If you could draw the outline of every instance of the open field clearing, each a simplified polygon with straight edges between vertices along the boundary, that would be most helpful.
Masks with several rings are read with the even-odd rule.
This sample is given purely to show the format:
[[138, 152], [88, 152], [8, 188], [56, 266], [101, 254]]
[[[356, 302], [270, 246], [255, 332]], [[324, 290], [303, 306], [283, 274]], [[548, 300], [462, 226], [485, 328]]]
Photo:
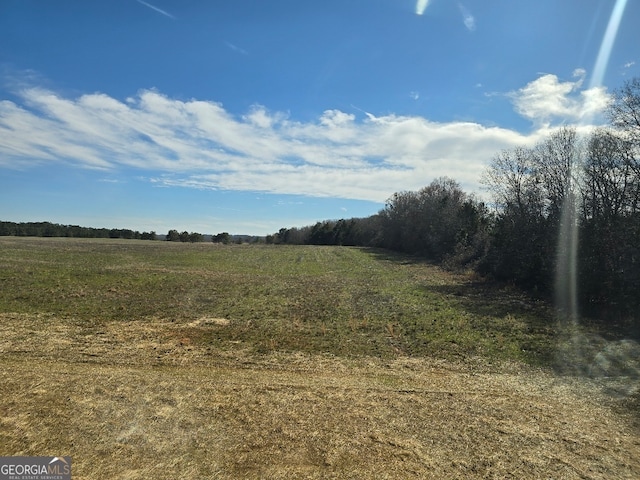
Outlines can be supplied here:
[[588, 372], [613, 373], [612, 356], [602, 357], [604, 345], [583, 340], [596, 333], [558, 328], [544, 305], [531, 302], [513, 291], [491, 287], [465, 275], [454, 275], [409, 258], [356, 248], [193, 245], [135, 241], [0, 238], [0, 455], [71, 455], [74, 478], [596, 478], [640, 478], [640, 433], [638, 421], [638, 368], [635, 343], [608, 343], [628, 349], [626, 360], [618, 362], [616, 379], [586, 378]]

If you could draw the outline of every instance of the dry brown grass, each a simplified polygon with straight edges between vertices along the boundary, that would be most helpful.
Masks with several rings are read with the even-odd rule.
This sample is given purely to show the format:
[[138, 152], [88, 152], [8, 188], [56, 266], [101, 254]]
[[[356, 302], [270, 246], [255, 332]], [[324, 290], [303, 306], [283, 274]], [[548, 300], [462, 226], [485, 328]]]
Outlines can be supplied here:
[[362, 357], [355, 359], [276, 352], [262, 356], [244, 349], [215, 350], [196, 340], [204, 330], [230, 328], [226, 318], [205, 317], [182, 324], [157, 318], [123, 322], [104, 322], [88, 329], [83, 323], [50, 314], [0, 314], [0, 455], [72, 455], [74, 478], [170, 479], [181, 478], [583, 478], [640, 478], [640, 439], [630, 416], [612, 408], [612, 402], [593, 385], [516, 365], [491, 366], [476, 358], [457, 364], [449, 360], [399, 358], [390, 360]]

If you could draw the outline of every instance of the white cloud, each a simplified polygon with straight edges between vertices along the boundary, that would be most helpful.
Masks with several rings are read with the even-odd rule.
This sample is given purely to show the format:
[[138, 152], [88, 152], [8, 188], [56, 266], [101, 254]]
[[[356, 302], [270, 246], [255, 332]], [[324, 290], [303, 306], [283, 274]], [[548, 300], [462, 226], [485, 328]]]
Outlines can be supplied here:
[[254, 105], [251, 110], [249, 114], [245, 115], [243, 118], [250, 123], [256, 126], [264, 129], [268, 129], [272, 127], [277, 120], [270, 116], [266, 109], [263, 107], [258, 105]]
[[355, 119], [355, 115], [342, 112], [338, 110], [326, 110], [320, 119], [321, 124], [330, 128], [336, 128], [346, 126], [351, 124]]
[[463, 22], [466, 28], [470, 31], [474, 31], [476, 28], [476, 23], [475, 18], [467, 8], [463, 4], [458, 4], [459, 8], [463, 18]]
[[573, 122], [580, 122], [589, 121], [595, 116], [603, 112], [611, 100], [605, 87], [595, 87], [581, 91], [586, 73], [583, 69], [576, 69], [573, 74], [576, 81], [561, 82], [556, 75], [545, 74], [518, 90], [509, 94], [518, 113], [527, 118], [541, 124], [549, 124], [554, 120]]
[[586, 70], [582, 68], [575, 68], [572, 74], [573, 78], [577, 78], [578, 79], [575, 84], [575, 88], [581, 88], [583, 84], [587, 74]]
[[[69, 99], [42, 88], [28, 88], [18, 93], [19, 101], [0, 101], [0, 168], [35, 168], [44, 163], [64, 163], [108, 172], [134, 168], [157, 185], [334, 197], [382, 202], [395, 192], [420, 188], [440, 176], [454, 177], [467, 191], [478, 191], [481, 173], [490, 159], [501, 150], [534, 143], [550, 132], [546, 125], [526, 135], [509, 129], [469, 122], [434, 122], [420, 116], [376, 115], [368, 113], [360, 117], [337, 109], [327, 110], [312, 122], [298, 122], [281, 112], [272, 112], [258, 104], [242, 116], [233, 116], [219, 103], [201, 100], [177, 100], [152, 90], [143, 90], [123, 101], [98, 92]], [[544, 75], [511, 95], [517, 110], [527, 118], [560, 118], [579, 119], [602, 110], [609, 98], [603, 88], [578, 91], [577, 82], [560, 82], [554, 75]]]

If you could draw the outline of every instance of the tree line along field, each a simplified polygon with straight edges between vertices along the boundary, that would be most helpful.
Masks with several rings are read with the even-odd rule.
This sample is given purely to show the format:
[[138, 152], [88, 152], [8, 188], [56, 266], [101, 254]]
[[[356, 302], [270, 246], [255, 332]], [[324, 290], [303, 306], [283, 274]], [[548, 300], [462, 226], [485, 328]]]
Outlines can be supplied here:
[[470, 274], [454, 274], [411, 257], [374, 249], [323, 246], [194, 244], [122, 240], [0, 237], [0, 455], [72, 455], [75, 478], [477, 478], [515, 476], [521, 478], [636, 478], [640, 472], [637, 406], [638, 365], [629, 357], [615, 385], [583, 377], [597, 366], [605, 342], [590, 328], [559, 324], [549, 308], [511, 289], [491, 285]]

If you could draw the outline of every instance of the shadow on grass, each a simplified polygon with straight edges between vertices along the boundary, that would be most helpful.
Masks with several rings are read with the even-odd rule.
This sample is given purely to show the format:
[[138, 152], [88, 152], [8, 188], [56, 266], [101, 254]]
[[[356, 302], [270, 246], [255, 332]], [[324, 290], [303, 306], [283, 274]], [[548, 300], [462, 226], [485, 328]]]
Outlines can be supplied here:
[[[555, 325], [553, 312], [548, 303], [532, 297], [513, 287], [492, 282], [470, 273], [457, 273], [443, 269], [437, 264], [420, 257], [378, 249], [369, 249], [369, 253], [378, 260], [404, 266], [429, 266], [440, 270], [443, 275], [435, 274], [434, 278], [425, 277], [417, 280], [416, 287], [427, 303], [430, 299], [438, 299], [449, 305], [463, 318], [468, 318], [470, 323], [463, 323], [463, 327], [486, 340], [485, 347], [489, 349], [488, 354], [512, 360], [524, 361], [535, 366], [552, 366], [554, 357]], [[460, 336], [465, 335], [465, 331], [460, 331]]]
[[[580, 322], [569, 322], [560, 318], [551, 303], [532, 298], [515, 289], [480, 281], [474, 281], [459, 285], [427, 286], [423, 288], [449, 297], [469, 313], [488, 318], [504, 318], [505, 323], [493, 327], [508, 331], [510, 327], [513, 340], [517, 341], [524, 354], [524, 359], [532, 365], [548, 368], [560, 375], [589, 379], [598, 383], [605, 392], [616, 398], [634, 399], [635, 411], [640, 413], [640, 344], [630, 331], [619, 327], [608, 329], [601, 323], [588, 318]], [[517, 320], [521, 327], [515, 323], [510, 325], [506, 319]]]
[[426, 258], [415, 255], [411, 255], [399, 252], [388, 250], [382, 248], [368, 247], [358, 247], [368, 253], [377, 260], [393, 262], [402, 265], [436, 265], [435, 263], [428, 260]]
[[461, 309], [479, 320], [480, 326], [489, 335], [495, 332], [504, 336], [517, 345], [522, 355], [522, 359], [534, 366], [552, 367], [554, 363], [555, 344], [557, 340], [557, 332], [552, 309], [545, 302], [531, 298], [514, 288], [497, 284], [482, 280], [471, 280], [455, 285], [426, 285], [422, 287], [427, 291], [442, 295]]
[[[605, 312], [597, 317], [583, 318], [577, 323], [561, 318], [550, 299], [538, 298], [514, 287], [467, 275], [459, 275], [459, 281], [443, 284], [432, 284], [424, 281], [420, 286], [427, 298], [432, 294], [439, 295], [469, 314], [481, 320], [483, 324], [475, 327], [483, 329], [488, 336], [499, 332], [510, 337], [524, 354], [523, 359], [529, 364], [547, 369], [562, 377], [582, 379], [594, 384], [612, 400], [615, 407], [630, 415], [635, 429], [640, 430], [640, 323], [633, 319], [622, 319], [610, 312]], [[382, 250], [371, 249], [370, 253], [377, 259], [404, 265], [436, 265], [421, 258]]]

